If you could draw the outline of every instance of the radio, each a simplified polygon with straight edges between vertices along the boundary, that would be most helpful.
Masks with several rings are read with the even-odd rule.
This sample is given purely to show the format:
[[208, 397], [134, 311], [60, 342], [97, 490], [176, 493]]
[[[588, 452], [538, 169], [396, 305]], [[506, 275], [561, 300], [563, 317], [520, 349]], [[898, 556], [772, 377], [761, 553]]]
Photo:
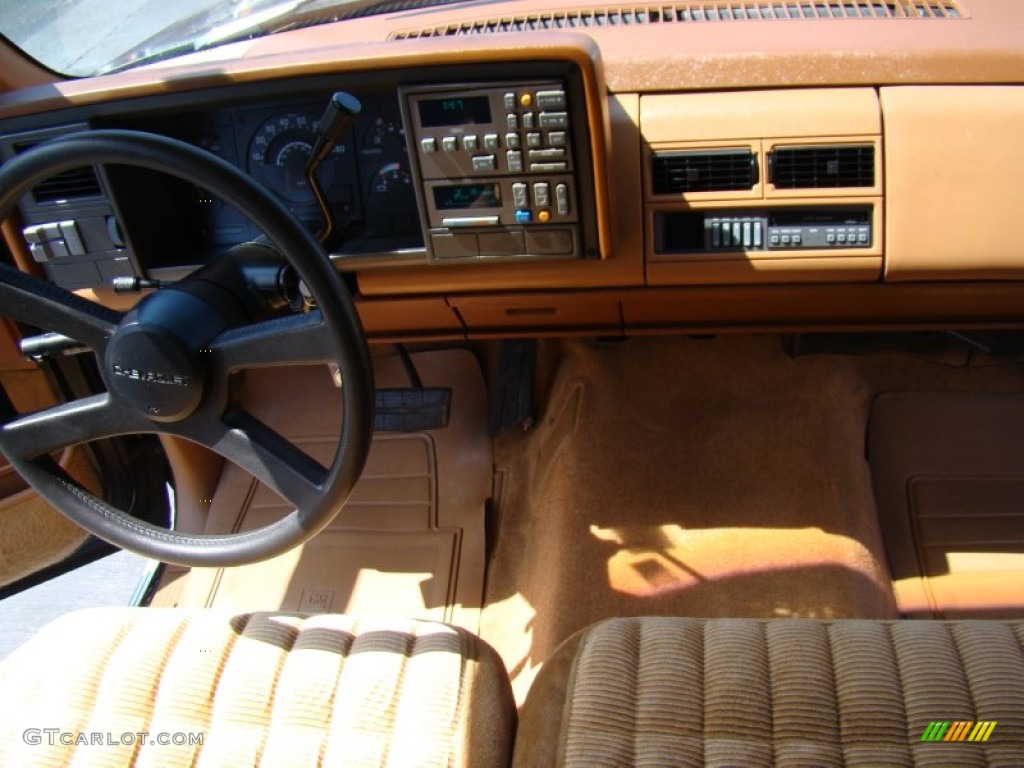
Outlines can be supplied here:
[[399, 92], [409, 131], [409, 146], [429, 260], [436, 262], [498, 258], [580, 258], [583, 254], [576, 152], [582, 152], [573, 133], [576, 122], [585, 118], [580, 104], [575, 112], [569, 88], [560, 79], [527, 82], [404, 87]]

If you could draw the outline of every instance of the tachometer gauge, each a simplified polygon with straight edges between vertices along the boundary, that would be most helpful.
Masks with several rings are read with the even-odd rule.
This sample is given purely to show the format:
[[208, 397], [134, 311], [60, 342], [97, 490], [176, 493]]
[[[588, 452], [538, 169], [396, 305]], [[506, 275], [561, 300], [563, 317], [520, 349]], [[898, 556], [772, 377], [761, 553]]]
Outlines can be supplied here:
[[[293, 112], [276, 116], [264, 122], [258, 129], [251, 140], [248, 158], [249, 172], [254, 178], [291, 203], [307, 203], [314, 199], [306, 178], [306, 168], [316, 137], [315, 131], [316, 119], [313, 115]], [[338, 157], [347, 151], [347, 142], [339, 142], [317, 172], [318, 179], [325, 190], [333, 183]]]

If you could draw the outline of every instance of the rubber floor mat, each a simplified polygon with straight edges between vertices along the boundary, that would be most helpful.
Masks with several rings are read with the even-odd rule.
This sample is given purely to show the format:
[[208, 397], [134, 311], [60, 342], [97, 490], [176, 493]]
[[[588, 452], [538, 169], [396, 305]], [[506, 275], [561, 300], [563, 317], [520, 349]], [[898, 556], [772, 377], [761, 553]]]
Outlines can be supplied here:
[[[379, 433], [374, 437], [365, 471], [342, 512], [327, 529], [300, 548], [262, 563], [223, 569], [197, 568], [155, 603], [218, 607], [240, 611], [285, 609], [306, 612], [342, 612], [360, 615], [397, 615], [452, 622], [476, 632], [482, 596], [485, 557], [484, 508], [492, 486], [491, 442], [487, 435], [487, 402], [484, 381], [474, 356], [463, 349], [420, 353], [412, 356], [424, 386], [452, 388], [450, 424], [445, 429], [408, 433]], [[260, 370], [246, 381], [245, 407], [322, 462], [330, 461], [341, 416], [331, 408], [337, 399], [325, 367]], [[278, 496], [240, 469], [227, 465], [213, 500], [207, 532], [227, 532], [265, 525], [289, 510]], [[404, 387], [409, 383], [396, 356], [375, 357], [377, 387]]]
[[905, 615], [947, 618], [1008, 618], [1024, 616], [1024, 394], [935, 393], [885, 393], [874, 402], [869, 427], [868, 451], [881, 524], [892, 571], [898, 604]]

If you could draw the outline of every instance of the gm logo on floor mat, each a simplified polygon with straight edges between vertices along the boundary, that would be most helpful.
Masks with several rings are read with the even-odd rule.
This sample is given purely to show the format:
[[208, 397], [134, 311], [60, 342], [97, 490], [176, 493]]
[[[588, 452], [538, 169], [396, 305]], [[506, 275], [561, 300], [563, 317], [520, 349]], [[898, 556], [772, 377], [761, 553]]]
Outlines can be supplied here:
[[988, 740], [998, 721], [932, 721], [925, 729], [921, 737], [921, 741], [932, 742], [944, 741], [949, 742], [984, 742]]

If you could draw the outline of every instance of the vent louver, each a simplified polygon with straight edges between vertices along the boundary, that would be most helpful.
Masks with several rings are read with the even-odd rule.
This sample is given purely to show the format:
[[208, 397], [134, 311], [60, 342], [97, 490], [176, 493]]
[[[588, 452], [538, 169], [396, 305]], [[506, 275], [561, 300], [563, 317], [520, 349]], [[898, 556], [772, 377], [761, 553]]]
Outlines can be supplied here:
[[875, 183], [874, 145], [848, 145], [844, 146], [820, 146], [776, 148], [768, 155], [769, 181], [778, 189], [819, 188], [843, 188], [872, 187]]
[[727, 150], [718, 150], [657, 152], [652, 159], [652, 191], [656, 194], [672, 194], [694, 192], [729, 191], [745, 191], [751, 189], [759, 180], [757, 157], [749, 150]]
[[53, 203], [67, 200], [98, 196], [102, 194], [99, 181], [93, 168], [87, 166], [63, 172], [39, 183], [31, 193], [38, 203]]
[[588, 9], [578, 8], [506, 17], [497, 17], [392, 33], [391, 39], [460, 36], [557, 29], [569, 29], [639, 25], [747, 21], [770, 21], [824, 19], [960, 19], [968, 16], [962, 5], [954, 0], [826, 0], [815, 2], [774, 2], [770, 0], [719, 1], [659, 5], [613, 6]]

